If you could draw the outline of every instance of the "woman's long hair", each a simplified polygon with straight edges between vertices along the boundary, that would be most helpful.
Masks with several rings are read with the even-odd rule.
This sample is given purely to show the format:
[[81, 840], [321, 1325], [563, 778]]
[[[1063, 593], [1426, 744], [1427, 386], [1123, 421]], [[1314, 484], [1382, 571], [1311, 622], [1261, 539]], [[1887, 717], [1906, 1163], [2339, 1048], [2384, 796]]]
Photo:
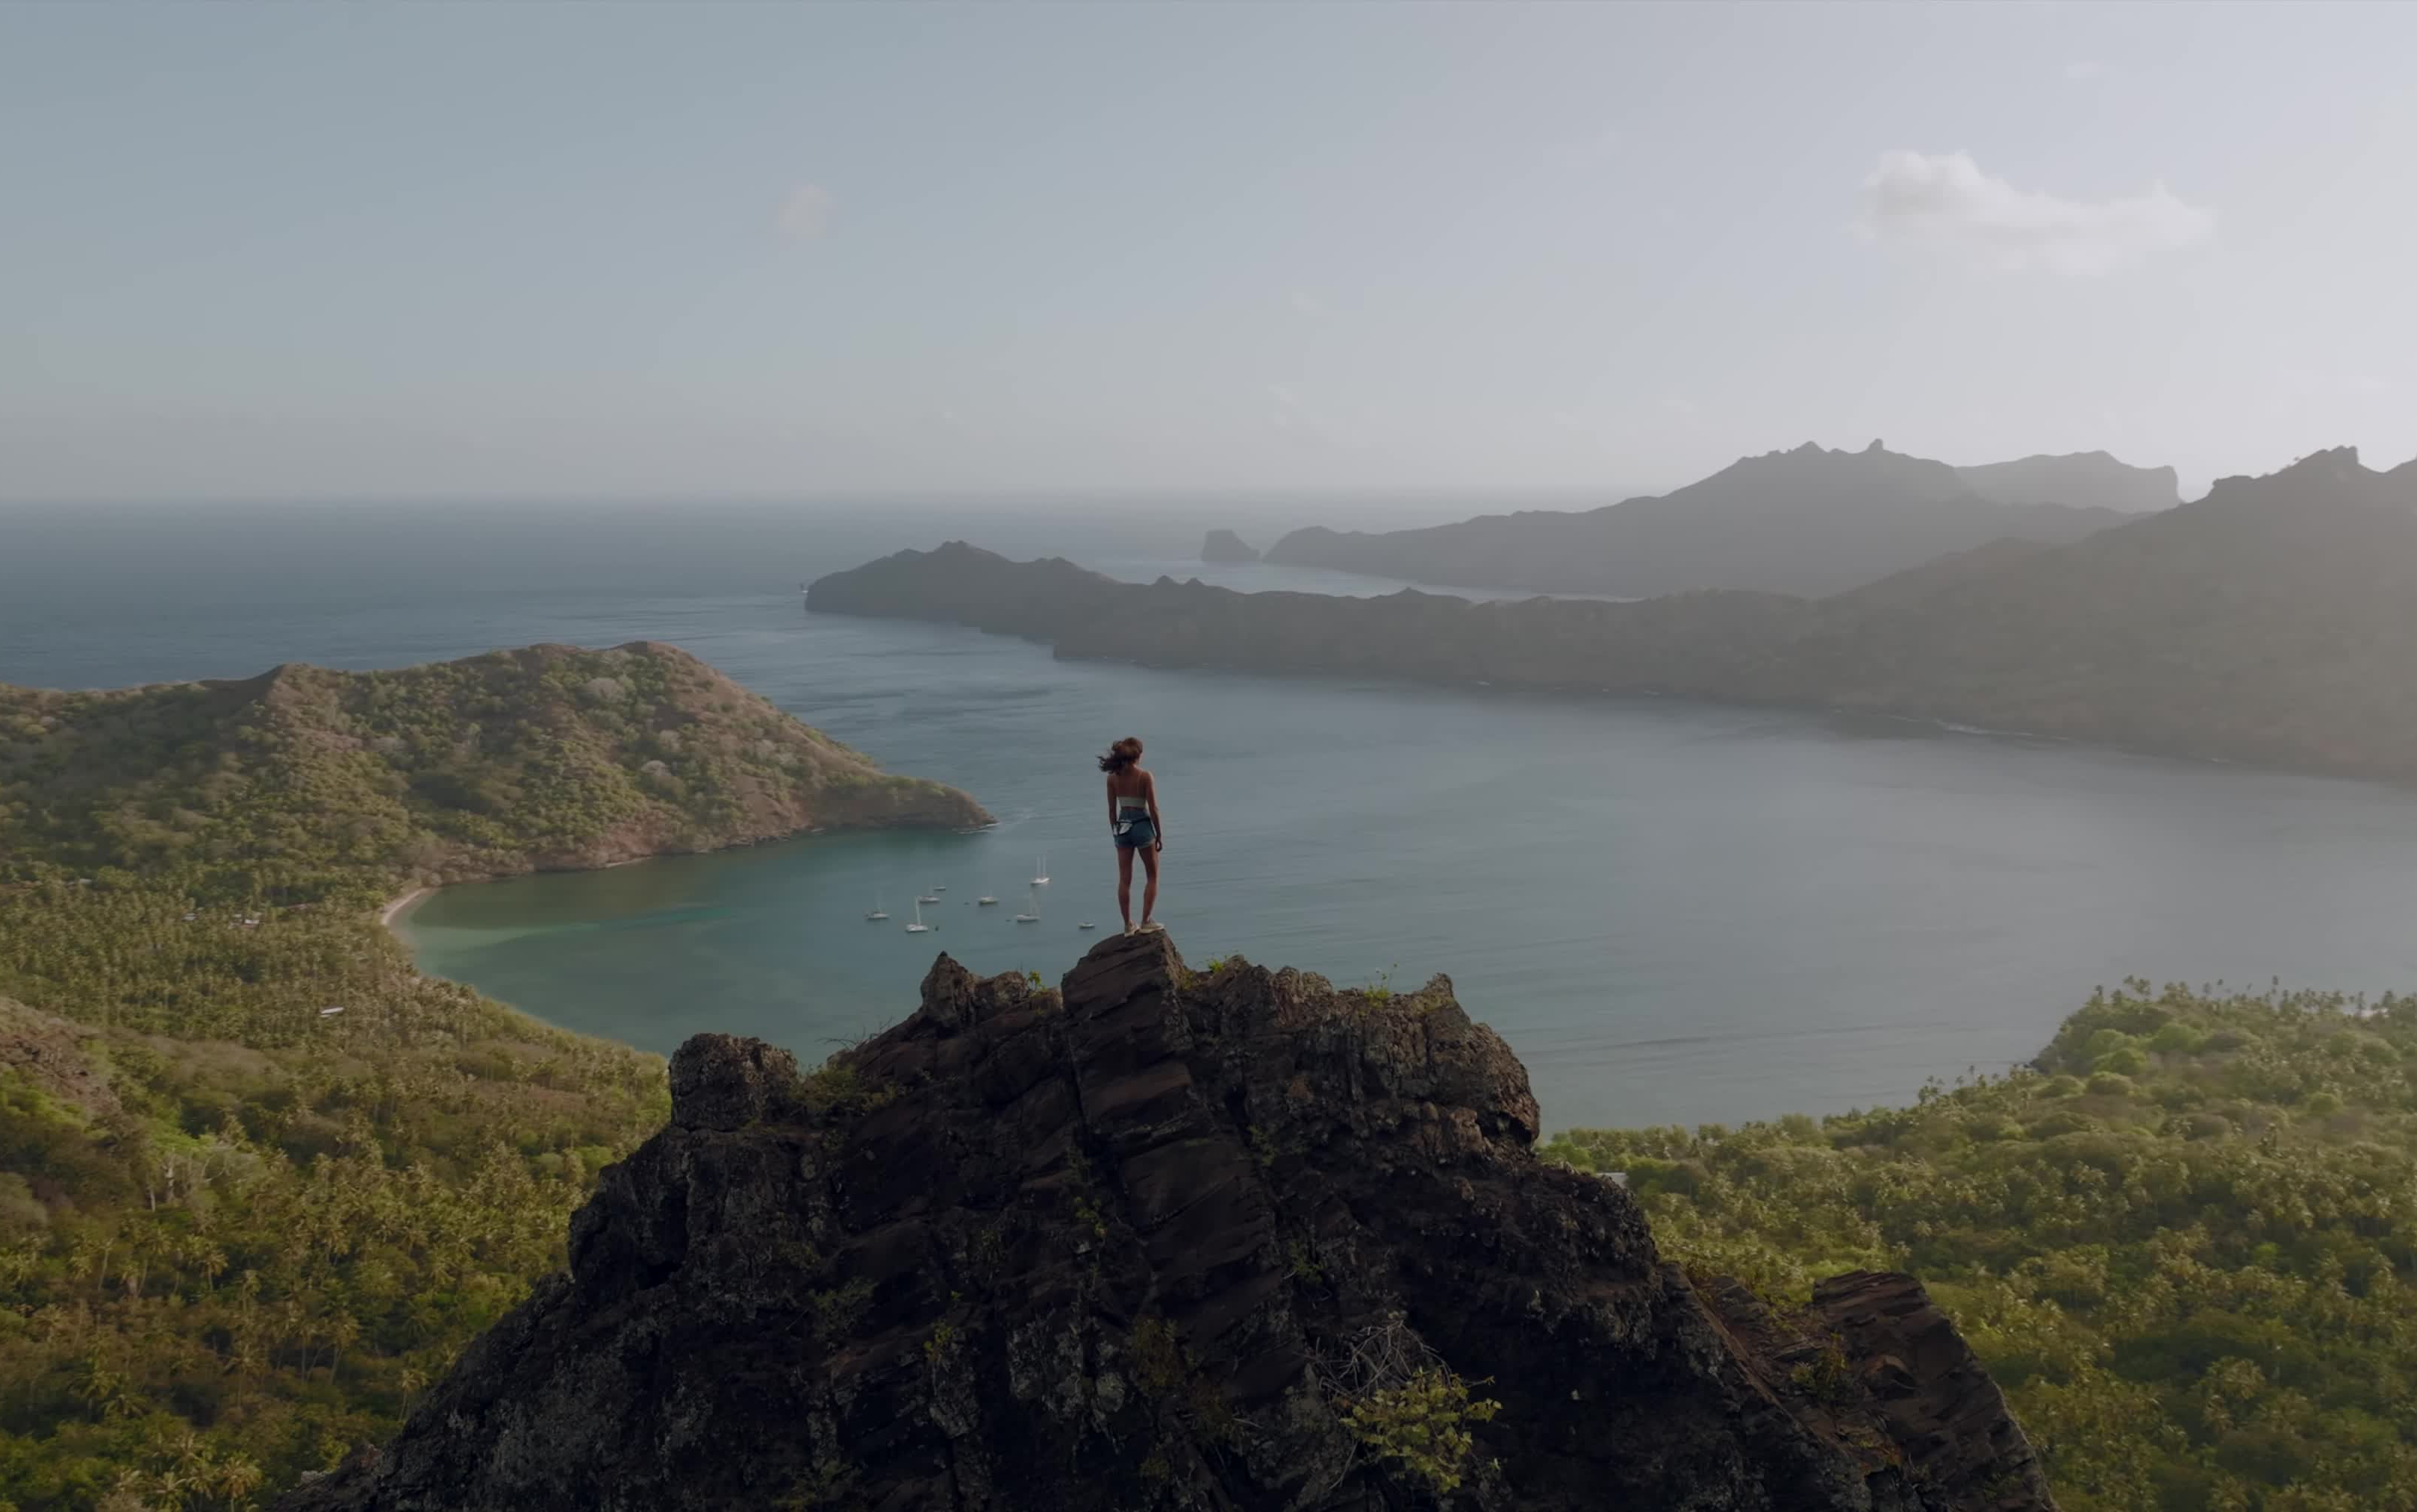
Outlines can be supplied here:
[[1136, 737], [1128, 736], [1117, 741], [1098, 761], [1102, 771], [1113, 774], [1120, 772], [1136, 764], [1143, 753], [1143, 743]]

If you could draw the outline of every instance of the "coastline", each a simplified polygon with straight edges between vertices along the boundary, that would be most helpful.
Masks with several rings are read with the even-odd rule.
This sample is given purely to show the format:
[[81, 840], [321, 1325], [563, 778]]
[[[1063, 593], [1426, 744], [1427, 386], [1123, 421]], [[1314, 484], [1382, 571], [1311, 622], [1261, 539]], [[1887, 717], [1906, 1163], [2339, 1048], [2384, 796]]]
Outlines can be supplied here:
[[392, 900], [382, 909], [377, 920], [381, 927], [392, 930], [403, 913], [435, 891], [433, 886], [419, 886]]

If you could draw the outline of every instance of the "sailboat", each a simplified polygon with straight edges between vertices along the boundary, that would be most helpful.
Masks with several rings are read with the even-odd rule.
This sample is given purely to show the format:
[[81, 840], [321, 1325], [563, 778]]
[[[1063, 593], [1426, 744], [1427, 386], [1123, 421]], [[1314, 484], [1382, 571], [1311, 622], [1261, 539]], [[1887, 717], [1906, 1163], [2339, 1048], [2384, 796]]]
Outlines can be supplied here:
[[1032, 880], [1034, 886], [1049, 885], [1050, 878], [1048, 872], [1045, 850], [1041, 854], [1036, 875]]
[[933, 888], [917, 897], [916, 902], [935, 904], [940, 901], [937, 893], [942, 889]]
[[977, 899], [977, 905], [981, 906], [995, 906], [999, 900], [994, 896], [985, 894]]
[[1021, 913], [1014, 916], [1014, 921], [1020, 924], [1036, 923], [1040, 921], [1040, 917], [1036, 885], [1028, 894], [1026, 912]]
[[865, 914], [865, 918], [869, 921], [884, 921], [890, 917], [882, 905], [877, 889], [874, 907]]
[[934, 927], [923, 922], [920, 912], [920, 900], [919, 900], [914, 911], [914, 921], [905, 927], [905, 932], [928, 932]]
[[1095, 924], [1091, 922], [1086, 921], [1078, 924], [1078, 930], [1087, 931], [1096, 928]]

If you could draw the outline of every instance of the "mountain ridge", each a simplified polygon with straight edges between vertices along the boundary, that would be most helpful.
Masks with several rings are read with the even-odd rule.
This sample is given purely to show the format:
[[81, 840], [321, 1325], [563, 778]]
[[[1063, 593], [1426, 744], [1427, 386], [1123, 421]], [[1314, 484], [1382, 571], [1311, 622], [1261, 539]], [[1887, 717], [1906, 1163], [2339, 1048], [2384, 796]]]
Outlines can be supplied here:
[[1060, 560], [1021, 566], [961, 543], [883, 559], [813, 583], [809, 610], [940, 619], [1048, 640], [1061, 655], [1168, 666], [1534, 687], [1589, 693], [1671, 695], [1902, 715], [2192, 758], [2223, 760], [2407, 783], [2417, 782], [2417, 687], [2404, 650], [2417, 641], [2417, 462], [2377, 474], [2340, 447], [2260, 478], [2224, 478], [2204, 498], [2062, 544], [1990, 543], [1823, 599], [1712, 589], [1627, 602], [1545, 598], [1477, 602], [1412, 589], [1369, 598], [1235, 592], [1193, 582], [1124, 585]]
[[2124, 513], [2151, 512], [2181, 504], [2178, 472], [2171, 466], [2141, 467], [2124, 463], [2103, 449], [2065, 454], [2039, 453], [2006, 461], [1955, 467], [1958, 476], [1976, 492], [2000, 503], [2047, 503], [2101, 507]]
[[2119, 512], [2048, 498], [1990, 498], [1947, 463], [1891, 452], [1877, 439], [1860, 451], [1826, 449], [1814, 443], [1741, 458], [1707, 477], [1664, 494], [1634, 498], [1586, 511], [1527, 510], [1404, 531], [1345, 534], [1315, 526], [1292, 532], [1267, 551], [1267, 560], [1466, 587], [1639, 597], [1706, 589], [1756, 590], [1820, 597], [1940, 555], [2009, 536], [2060, 545], [2123, 522]]

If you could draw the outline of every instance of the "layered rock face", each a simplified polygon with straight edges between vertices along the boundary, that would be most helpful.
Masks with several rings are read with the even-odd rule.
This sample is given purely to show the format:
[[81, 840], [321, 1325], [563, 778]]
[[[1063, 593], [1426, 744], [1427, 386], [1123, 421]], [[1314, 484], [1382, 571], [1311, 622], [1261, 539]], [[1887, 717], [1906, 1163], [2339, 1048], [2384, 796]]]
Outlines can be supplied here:
[[674, 1058], [672, 1124], [604, 1179], [572, 1227], [570, 1274], [549, 1282], [466, 1355], [389, 1446], [288, 1496], [287, 1512], [785, 1507], [1061, 1509], [1617, 1508], [2024, 1512], [2051, 1505], [2027, 1444], [1965, 1347], [1908, 1278], [1842, 1278], [1802, 1317], [1775, 1318], [1739, 1287], [1700, 1286], [1660, 1260], [1637, 1209], [1615, 1185], [1536, 1161], [1537, 1109], [1518, 1061], [1436, 980], [1413, 995], [1337, 991], [1315, 976], [1230, 961], [1189, 970], [1163, 934], [1104, 940], [1053, 990], [1013, 975], [980, 981], [942, 956], [908, 1020], [810, 1077], [762, 1042], [698, 1036]]

